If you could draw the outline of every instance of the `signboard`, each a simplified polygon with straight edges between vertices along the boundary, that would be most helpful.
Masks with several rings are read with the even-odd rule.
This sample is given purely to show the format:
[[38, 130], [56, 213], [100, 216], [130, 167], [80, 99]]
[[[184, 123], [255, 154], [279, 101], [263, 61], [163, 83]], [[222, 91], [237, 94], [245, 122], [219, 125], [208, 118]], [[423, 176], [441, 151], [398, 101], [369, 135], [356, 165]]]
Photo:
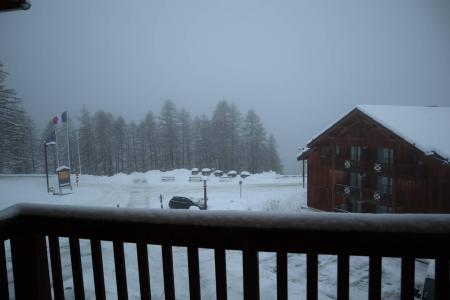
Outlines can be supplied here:
[[70, 175], [70, 169], [61, 169], [63, 170], [58, 170], [58, 181], [60, 189], [62, 187], [70, 186], [71, 188]]

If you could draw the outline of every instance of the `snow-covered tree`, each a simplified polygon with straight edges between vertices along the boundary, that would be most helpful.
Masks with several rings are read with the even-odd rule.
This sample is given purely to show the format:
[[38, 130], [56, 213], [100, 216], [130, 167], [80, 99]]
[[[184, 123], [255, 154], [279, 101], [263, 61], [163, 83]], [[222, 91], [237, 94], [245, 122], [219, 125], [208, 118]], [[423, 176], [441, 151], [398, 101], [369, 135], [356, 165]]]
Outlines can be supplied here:
[[8, 73], [3, 70], [3, 64], [0, 62], [0, 154], [0, 172], [29, 173], [36, 171], [36, 161], [37, 157], [36, 140], [34, 126], [21, 105], [21, 100], [16, 96], [16, 92], [12, 89], [8, 89], [5, 85]]

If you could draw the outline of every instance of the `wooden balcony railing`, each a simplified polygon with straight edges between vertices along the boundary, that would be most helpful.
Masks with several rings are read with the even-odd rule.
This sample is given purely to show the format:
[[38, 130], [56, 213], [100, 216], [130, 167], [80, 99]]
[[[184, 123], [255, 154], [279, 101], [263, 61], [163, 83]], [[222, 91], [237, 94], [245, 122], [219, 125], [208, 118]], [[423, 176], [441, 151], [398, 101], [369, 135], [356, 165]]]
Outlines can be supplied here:
[[362, 200], [385, 205], [391, 205], [392, 203], [392, 195], [388, 193], [384, 193], [380, 191], [371, 189], [366, 188], [362, 190]]
[[[414, 257], [435, 259], [436, 299], [449, 299], [449, 269], [450, 239], [450, 215], [394, 215], [314, 213], [306, 214], [286, 214], [239, 212], [174, 211], [20, 204], [0, 212], [0, 237], [3, 241], [9, 239], [11, 246], [15, 296], [16, 300], [29, 299], [51, 299], [51, 287], [55, 299], [64, 299], [60, 250], [58, 237], [68, 237], [70, 242], [70, 252], [75, 295], [75, 299], [84, 299], [84, 291], [79, 239], [90, 239], [95, 291], [96, 299], [105, 299], [105, 288], [100, 241], [113, 241], [117, 294], [119, 299], [127, 299], [127, 286], [123, 243], [136, 243], [141, 299], [150, 299], [150, 286], [147, 244], [161, 245], [165, 299], [175, 299], [172, 246], [187, 246], [190, 299], [200, 299], [199, 248], [214, 248], [217, 299], [227, 299], [226, 250], [241, 250], [243, 254], [243, 277], [244, 299], [259, 299], [258, 251], [275, 252], [277, 257], [277, 299], [287, 299], [287, 253], [307, 253], [307, 299], [318, 299], [318, 254], [337, 255], [337, 299], [349, 299], [349, 256], [369, 256], [369, 299], [381, 299], [382, 257], [398, 257], [402, 258], [401, 271], [401, 299], [414, 299]], [[6, 275], [5, 250], [3, 242], [0, 251], [0, 299], [9, 298]], [[51, 272], [48, 266], [46, 237], [48, 236]], [[54, 283], [50, 286], [50, 273]]]

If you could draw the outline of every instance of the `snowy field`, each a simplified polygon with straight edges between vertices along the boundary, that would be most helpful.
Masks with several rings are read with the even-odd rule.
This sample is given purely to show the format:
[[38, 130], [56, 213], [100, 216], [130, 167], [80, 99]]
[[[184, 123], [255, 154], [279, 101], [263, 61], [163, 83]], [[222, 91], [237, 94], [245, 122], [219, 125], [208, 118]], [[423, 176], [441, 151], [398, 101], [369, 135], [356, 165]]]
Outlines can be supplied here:
[[[81, 176], [79, 187], [75, 187], [72, 194], [63, 196], [54, 196], [46, 193], [45, 178], [41, 176], [0, 176], [0, 210], [16, 203], [25, 202], [97, 206], [126, 207], [160, 209], [160, 194], [163, 198], [163, 208], [167, 209], [170, 198], [175, 195], [186, 196], [199, 199], [203, 197], [203, 187], [201, 182], [189, 182], [190, 171], [186, 170], [176, 170], [167, 172], [153, 171], [128, 175], [120, 174], [111, 177], [89, 176]], [[272, 173], [253, 175], [243, 180], [241, 198], [239, 191], [239, 177], [224, 181], [211, 175], [208, 183], [208, 210], [237, 210], [283, 212], [294, 212], [299, 214], [314, 213], [306, 208], [306, 190], [301, 189], [301, 177], [285, 177]], [[306, 295], [306, 256], [301, 254], [288, 254], [288, 280], [289, 298], [294, 299], [303, 299]], [[368, 283], [368, 257], [350, 257], [350, 299], [367, 299]], [[336, 256], [320, 255], [319, 260], [319, 299], [336, 299]], [[242, 253], [238, 251], [226, 251], [228, 299], [243, 299], [242, 264]], [[276, 299], [276, 257], [274, 253], [259, 253], [261, 299]], [[400, 277], [400, 259], [383, 257], [382, 288], [383, 299], [399, 299]], [[216, 299], [213, 250], [200, 248], [200, 272], [202, 299]], [[189, 299], [189, 292], [186, 247], [173, 247], [176, 299]], [[164, 299], [161, 251], [160, 246], [148, 245], [152, 296], [152, 299]], [[128, 290], [130, 299], [140, 299], [137, 262], [135, 244], [125, 244]], [[115, 273], [112, 243], [102, 242], [105, 285], [108, 299], [116, 299]], [[86, 299], [95, 299], [89, 241], [81, 240], [81, 249]], [[60, 238], [64, 285], [67, 299], [74, 299], [68, 239]], [[416, 261], [416, 285], [420, 287], [427, 265]], [[13, 290], [11, 266], [11, 260], [8, 253], [8, 272], [11, 294]], [[175, 181], [162, 183], [161, 176], [175, 176]], [[51, 179], [51, 186], [56, 186], [55, 177]], [[5, 245], [9, 254], [9, 242]]]

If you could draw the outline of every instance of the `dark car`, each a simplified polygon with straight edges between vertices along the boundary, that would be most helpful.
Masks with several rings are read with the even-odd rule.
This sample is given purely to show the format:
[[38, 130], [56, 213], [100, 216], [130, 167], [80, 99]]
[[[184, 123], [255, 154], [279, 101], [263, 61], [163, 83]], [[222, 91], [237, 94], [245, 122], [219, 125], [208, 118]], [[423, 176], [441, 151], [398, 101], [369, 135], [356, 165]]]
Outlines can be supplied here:
[[197, 207], [202, 210], [206, 209], [205, 208], [203, 203], [197, 202], [194, 201], [186, 197], [177, 196], [173, 196], [169, 202], [169, 207], [172, 209], [188, 209], [192, 206]]

